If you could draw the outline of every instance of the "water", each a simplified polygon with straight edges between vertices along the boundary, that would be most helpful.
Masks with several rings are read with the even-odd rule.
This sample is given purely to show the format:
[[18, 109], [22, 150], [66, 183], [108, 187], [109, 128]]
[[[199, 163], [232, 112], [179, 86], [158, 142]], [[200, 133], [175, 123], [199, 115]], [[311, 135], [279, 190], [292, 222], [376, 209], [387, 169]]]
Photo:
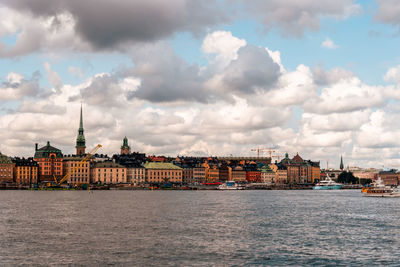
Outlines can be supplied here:
[[400, 215], [400, 199], [378, 198], [363, 198], [358, 190], [326, 191], [308, 191], [97, 191], [91, 194], [85, 191], [0, 191], [0, 265], [78, 265], [169, 266], [259, 266], [349, 265], [356, 266], [379, 265], [399, 265]]

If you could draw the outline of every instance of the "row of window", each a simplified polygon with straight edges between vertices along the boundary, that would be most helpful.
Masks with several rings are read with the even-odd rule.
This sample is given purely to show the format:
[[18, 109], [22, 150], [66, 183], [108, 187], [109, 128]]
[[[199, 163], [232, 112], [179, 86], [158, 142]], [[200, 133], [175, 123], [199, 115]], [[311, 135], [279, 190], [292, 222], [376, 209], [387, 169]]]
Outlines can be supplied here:
[[[50, 170], [53, 168], [49, 167], [43, 167], [43, 170]], [[57, 170], [61, 170], [61, 168], [59, 167], [55, 167], [52, 169]]]
[[[113, 171], [112, 167], [111, 169], [102, 169], [98, 168], [98, 172], [101, 172], [99, 171], [103, 170], [103, 172], [108, 172], [106, 171], [112, 172], [113, 172]], [[113, 168], [116, 169], [116, 172], [119, 172], [119, 168]], [[125, 172], [125, 170], [123, 169], [120, 170], [123, 172]]]

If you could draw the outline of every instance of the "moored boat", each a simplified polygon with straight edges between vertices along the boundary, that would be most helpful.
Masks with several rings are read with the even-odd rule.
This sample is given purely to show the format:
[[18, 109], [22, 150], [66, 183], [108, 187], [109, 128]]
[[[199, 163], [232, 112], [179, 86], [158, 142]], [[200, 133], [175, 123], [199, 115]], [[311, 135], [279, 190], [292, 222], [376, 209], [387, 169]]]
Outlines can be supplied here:
[[321, 181], [315, 185], [312, 189], [315, 190], [336, 190], [341, 189], [342, 185], [343, 184], [337, 183], [334, 181], [329, 177], [328, 176], [325, 180]]
[[237, 190], [241, 189], [235, 181], [226, 181], [226, 182], [220, 185], [219, 185], [217, 189], [220, 190]]
[[389, 186], [386, 186], [380, 177], [373, 183], [372, 187], [367, 187], [362, 189], [361, 191], [363, 196], [376, 197], [400, 197], [400, 191], [397, 190], [397, 188], [393, 188]]

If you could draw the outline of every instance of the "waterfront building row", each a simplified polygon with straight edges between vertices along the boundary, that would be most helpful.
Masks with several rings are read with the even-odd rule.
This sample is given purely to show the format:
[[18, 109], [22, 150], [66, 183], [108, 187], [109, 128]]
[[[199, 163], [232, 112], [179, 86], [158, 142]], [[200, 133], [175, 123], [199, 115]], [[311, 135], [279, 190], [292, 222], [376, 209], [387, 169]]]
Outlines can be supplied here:
[[224, 182], [230, 180], [240, 182], [278, 184], [314, 183], [320, 176], [319, 162], [305, 161], [298, 154], [290, 160], [288, 155], [280, 162], [271, 163], [271, 158], [265, 157], [233, 157], [219, 158], [207, 157], [203, 158], [191, 157], [179, 157], [172, 159], [161, 156], [149, 156], [139, 153], [132, 153], [126, 136], [123, 140], [120, 153], [111, 159], [106, 156], [93, 155], [89, 161], [81, 162], [86, 155], [86, 142], [83, 125], [82, 107], [81, 106], [78, 133], [76, 140], [76, 155], [63, 156], [61, 150], [51, 145], [49, 140], [45, 146], [39, 148], [36, 143], [34, 157], [29, 159], [11, 159], [4, 155], [0, 156], [0, 182], [14, 182], [18, 184], [28, 184], [60, 181], [66, 174], [70, 174], [67, 183], [71, 185], [76, 185], [93, 183], [112, 184], [127, 183], [135, 185], [168, 183], [189, 184]]
[[[254, 162], [232, 162], [218, 161], [212, 158], [204, 159], [199, 159], [193, 164], [187, 164], [184, 158], [169, 162], [160, 161], [156, 162], [148, 162], [144, 154], [136, 153], [117, 155], [112, 159], [95, 156], [89, 161], [81, 163], [84, 155], [63, 156], [60, 150], [52, 146], [47, 142], [46, 146], [39, 148], [36, 144], [34, 158], [26, 159], [12, 159], [2, 155], [0, 163], [0, 181], [7, 182], [13, 182], [24, 185], [45, 182], [59, 181], [68, 173], [73, 172], [66, 182], [71, 185], [77, 185], [93, 183], [111, 184], [126, 183], [136, 185], [164, 183], [191, 184], [224, 182], [230, 180], [238, 182], [279, 184], [315, 182], [319, 174], [319, 166], [298, 160], [301, 156], [297, 155], [292, 159], [286, 158], [279, 163], [265, 164]], [[128, 141], [124, 139], [124, 147]]]

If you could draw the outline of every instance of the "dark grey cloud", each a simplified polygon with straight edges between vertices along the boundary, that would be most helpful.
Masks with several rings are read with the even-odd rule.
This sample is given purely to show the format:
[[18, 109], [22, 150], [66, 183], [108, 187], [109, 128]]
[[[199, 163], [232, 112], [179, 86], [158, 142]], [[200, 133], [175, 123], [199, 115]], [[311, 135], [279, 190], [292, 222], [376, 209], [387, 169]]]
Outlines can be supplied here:
[[155, 102], [191, 101], [201, 102], [207, 102], [209, 97], [204, 91], [203, 85], [204, 79], [199, 74], [200, 71], [198, 66], [189, 64], [179, 56], [175, 52], [171, 46], [165, 43], [159, 43], [154, 45], [150, 45], [135, 49], [132, 55], [135, 67], [125, 74], [140, 78], [142, 83], [139, 88], [129, 94], [129, 99], [134, 97]]
[[91, 82], [90, 85], [80, 90], [80, 96], [76, 95], [69, 98], [69, 101], [75, 101], [81, 99], [86, 103], [90, 105], [99, 106], [105, 106], [109, 107], [120, 106], [121, 99], [119, 98], [124, 97], [123, 89], [119, 85], [119, 80], [117, 76], [108, 74], [103, 75], [94, 77]]
[[[152, 44], [133, 46], [129, 52], [134, 63], [133, 67], [122, 67], [112, 73], [94, 77], [89, 86], [81, 90], [81, 94], [70, 97], [68, 101], [75, 101], [82, 97], [90, 105], [99, 105], [118, 106], [123, 101], [135, 99], [145, 100], [154, 103], [190, 102], [207, 103], [214, 103], [221, 99], [230, 102], [234, 102], [232, 95], [239, 95], [245, 97], [267, 91], [274, 87], [281, 75], [280, 66], [275, 63], [265, 48], [248, 45], [239, 50], [237, 59], [231, 61], [225, 68], [211, 71], [202, 70], [195, 64], [190, 64], [178, 55], [170, 44], [166, 42], [157, 42]], [[125, 82], [126, 78], [140, 81], [137, 86], [126, 86]]]
[[255, 93], [260, 90], [263, 91], [271, 89], [278, 79], [280, 75], [280, 68], [278, 64], [274, 62], [270, 55], [268, 53], [265, 48], [257, 47], [250, 45], [240, 48], [238, 52], [238, 58], [230, 62], [230, 63], [223, 72], [223, 82], [228, 90], [243, 93]]
[[217, 0], [210, 0], [206, 1], [198, 0], [154, 0], [150, 1], [136, 0], [114, 0], [112, 1], [106, 0], [6, 0], [2, 3], [18, 10], [24, 10], [33, 13], [34, 15], [53, 18], [53, 23], [55, 27], [59, 24], [57, 19], [57, 15], [65, 13], [71, 13], [75, 20], [75, 30], [81, 36], [83, 40], [87, 40], [94, 48], [111, 48], [126, 42], [144, 42], [158, 40], [170, 36], [176, 32], [187, 31], [197, 34], [207, 27], [226, 21], [227, 17], [221, 10]]
[[399, 2], [395, 0], [377, 0], [378, 7], [378, 11], [375, 15], [375, 19], [378, 21], [396, 26], [398, 27], [400, 24], [400, 10], [398, 7]]

